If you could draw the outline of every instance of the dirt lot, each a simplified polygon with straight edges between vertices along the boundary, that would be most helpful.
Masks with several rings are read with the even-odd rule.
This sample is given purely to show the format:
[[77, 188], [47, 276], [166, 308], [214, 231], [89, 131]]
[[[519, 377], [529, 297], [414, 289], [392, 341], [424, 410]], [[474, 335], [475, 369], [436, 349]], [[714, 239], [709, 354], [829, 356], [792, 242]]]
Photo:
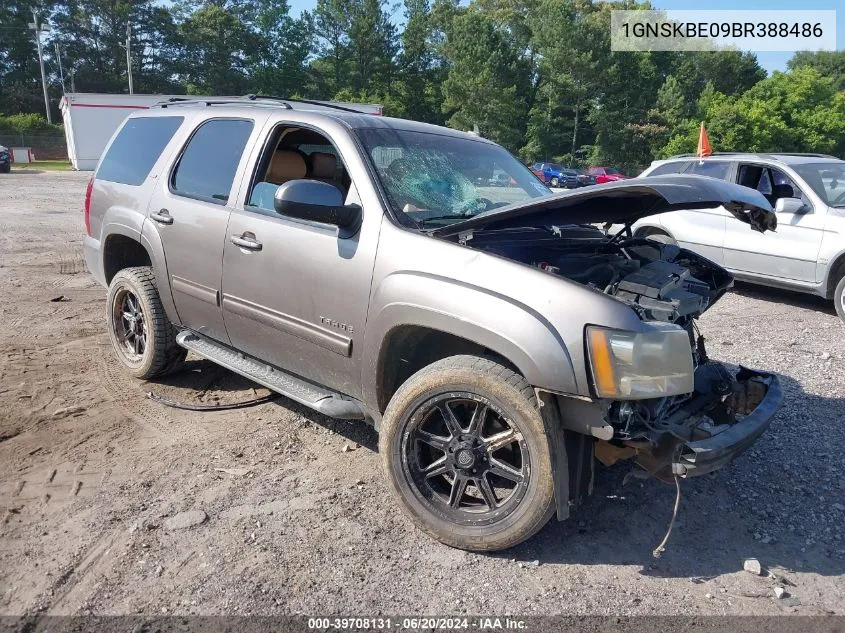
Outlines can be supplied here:
[[[474, 555], [446, 548], [418, 533], [389, 497], [381, 472], [375, 433], [363, 424], [329, 420], [285, 400], [242, 411], [196, 413], [165, 408], [145, 398], [146, 390], [185, 400], [232, 401], [252, 396], [254, 386], [206, 362], [192, 359], [186, 371], [161, 383], [138, 383], [122, 372], [113, 359], [104, 326], [104, 291], [88, 276], [80, 253], [85, 173], [18, 173], [0, 177], [0, 612], [4, 614], [190, 614], [558, 614], [806, 614], [845, 613], [845, 478], [842, 451], [845, 441], [845, 329], [826, 302], [743, 286], [725, 298], [701, 320], [713, 357], [779, 372], [786, 392], [784, 405], [766, 436], [725, 471], [684, 483], [679, 521], [664, 557], [651, 558], [671, 514], [674, 490], [658, 483], [634, 481], [622, 486], [628, 465], [601, 470], [594, 496], [565, 523], [552, 523], [528, 543], [499, 555]], [[776, 578], [742, 571], [745, 557], [756, 557]], [[774, 597], [778, 584], [787, 590], [783, 599]]]

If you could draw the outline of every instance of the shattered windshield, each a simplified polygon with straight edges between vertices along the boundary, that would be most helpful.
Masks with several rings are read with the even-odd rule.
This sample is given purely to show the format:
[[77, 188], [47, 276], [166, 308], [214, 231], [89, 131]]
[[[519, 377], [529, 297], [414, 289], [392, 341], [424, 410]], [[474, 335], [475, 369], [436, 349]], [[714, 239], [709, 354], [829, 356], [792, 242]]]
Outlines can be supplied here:
[[820, 163], [795, 164], [791, 166], [805, 181], [822, 200], [829, 206], [841, 208], [845, 207], [845, 162], [841, 161]]
[[428, 133], [389, 129], [358, 129], [357, 133], [365, 147], [393, 209], [400, 218], [424, 228], [435, 228], [470, 218], [483, 212], [551, 194], [550, 190], [538, 180], [530, 171], [503, 148], [485, 141]]

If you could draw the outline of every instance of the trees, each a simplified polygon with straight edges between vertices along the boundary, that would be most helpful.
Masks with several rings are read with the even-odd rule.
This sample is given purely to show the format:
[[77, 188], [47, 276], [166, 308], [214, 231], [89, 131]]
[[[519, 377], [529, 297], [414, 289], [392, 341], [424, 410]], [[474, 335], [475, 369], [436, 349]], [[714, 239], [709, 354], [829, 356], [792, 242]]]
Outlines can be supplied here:
[[525, 94], [518, 91], [520, 67], [519, 59], [491, 18], [481, 11], [472, 9], [457, 13], [447, 33], [444, 52], [450, 62], [450, 68], [443, 85], [443, 111], [449, 115], [447, 122], [451, 127], [467, 130], [478, 129], [481, 134], [513, 150], [519, 147], [522, 139], [519, 132], [520, 118], [525, 116]]
[[0, 4], [0, 76], [0, 112], [11, 114], [22, 112], [30, 112], [43, 111], [44, 106], [35, 44], [32, 33], [27, 26], [32, 20], [32, 14], [28, 3], [17, 0], [11, 0]]
[[[790, 72], [767, 78], [753, 54], [735, 51], [613, 53], [607, 45], [612, 8], [650, 8], [643, 0], [626, 0], [624, 4], [588, 0], [400, 0], [312, 0], [314, 9], [294, 15], [288, 0], [110, 0], [39, 0], [40, 18], [53, 25], [44, 50], [53, 104], [61, 92], [52, 44], [60, 43], [66, 78], [73, 74], [76, 91], [126, 92], [127, 74], [124, 44], [127, 23], [132, 25], [133, 78], [136, 92], [231, 94], [253, 93], [382, 103], [386, 114], [473, 130], [504, 144], [527, 161], [552, 159], [570, 164], [603, 163], [635, 172], [659, 154], [693, 150], [700, 120], [705, 120], [716, 148], [842, 151], [841, 103], [845, 80], [845, 52], [797, 53], [789, 62]], [[44, 111], [29, 5], [17, 0], [6, 0], [0, 8], [0, 113]]]
[[792, 70], [803, 68], [813, 68], [818, 71], [821, 75], [832, 78], [834, 87], [840, 91], [845, 90], [845, 51], [839, 50], [837, 51], [820, 51], [816, 52], [802, 51], [797, 52], [788, 62], [788, 68]]
[[[834, 78], [822, 76], [816, 69], [804, 67], [786, 73], [778, 72], [759, 82], [736, 99], [714, 91], [702, 105], [702, 117], [706, 124], [711, 142], [715, 148], [726, 151], [775, 152], [821, 152], [842, 156], [845, 152], [845, 93], [837, 89]], [[659, 153], [664, 156], [695, 150], [699, 125], [696, 121], [686, 120]]]

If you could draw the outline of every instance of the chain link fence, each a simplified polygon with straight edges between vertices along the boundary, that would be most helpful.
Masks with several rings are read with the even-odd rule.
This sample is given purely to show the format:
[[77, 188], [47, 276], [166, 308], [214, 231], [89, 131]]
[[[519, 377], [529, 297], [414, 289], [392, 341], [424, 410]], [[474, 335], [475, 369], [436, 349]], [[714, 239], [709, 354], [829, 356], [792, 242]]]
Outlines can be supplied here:
[[9, 148], [16, 147], [31, 147], [35, 160], [66, 160], [68, 156], [65, 135], [61, 131], [38, 134], [24, 133], [0, 134], [0, 144]]

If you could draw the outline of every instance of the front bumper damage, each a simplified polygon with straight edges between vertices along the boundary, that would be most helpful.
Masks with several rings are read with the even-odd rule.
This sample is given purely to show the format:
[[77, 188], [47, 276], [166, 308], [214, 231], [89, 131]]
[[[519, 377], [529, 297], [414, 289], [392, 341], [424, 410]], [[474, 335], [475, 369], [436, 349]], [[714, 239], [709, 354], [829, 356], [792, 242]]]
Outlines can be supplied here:
[[703, 475], [722, 468], [754, 443], [770, 425], [782, 399], [782, 391], [776, 375], [740, 367], [736, 375], [731, 375], [724, 366], [718, 363], [709, 363], [696, 370], [696, 391], [691, 398], [661, 422], [663, 432], [653, 436], [651, 442], [623, 441], [625, 447], [632, 449], [637, 462], [647, 473], [667, 482], [676, 477], [686, 478]]
[[676, 402], [670, 410], [662, 409], [663, 416], [649, 419], [649, 428], [645, 428], [633, 418], [641, 419], [650, 406], [653, 412], [656, 403], [641, 402], [641, 416], [630, 415], [627, 420], [620, 419], [621, 402], [584, 401], [540, 393], [552, 456], [558, 520], [568, 518], [571, 507], [580, 505], [592, 492], [595, 473], [593, 467], [594, 460], [609, 466], [619, 461], [633, 459], [638, 466], [630, 475], [644, 479], [653, 477], [667, 483], [712, 472], [725, 466], [755, 442], [770, 425], [782, 399], [782, 389], [776, 375], [740, 367], [735, 374], [722, 364], [709, 362], [697, 368], [694, 393]]
[[755, 442], [769, 426], [782, 400], [782, 391], [777, 375], [741, 368], [735, 378], [742, 391], [735, 391], [733, 395], [741, 420], [709, 438], [684, 443], [677, 461], [673, 462], [673, 472], [683, 477], [697, 476], [706, 474], [722, 468]]

